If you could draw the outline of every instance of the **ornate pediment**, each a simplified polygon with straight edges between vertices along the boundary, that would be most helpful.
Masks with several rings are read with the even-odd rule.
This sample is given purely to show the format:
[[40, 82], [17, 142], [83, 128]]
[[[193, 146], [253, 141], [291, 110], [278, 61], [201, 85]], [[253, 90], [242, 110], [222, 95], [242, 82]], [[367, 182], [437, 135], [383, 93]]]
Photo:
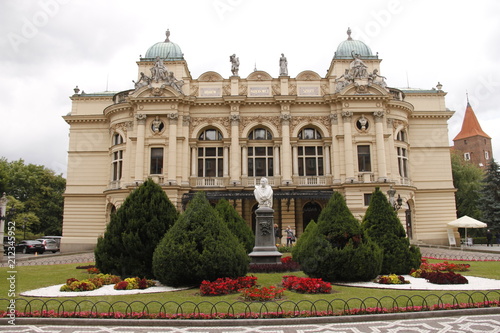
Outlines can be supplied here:
[[213, 71], [209, 71], [200, 75], [200, 76], [198, 79], [199, 82], [218, 82], [223, 81], [223, 77], [218, 73]]
[[305, 71], [303, 71], [297, 75], [296, 80], [299, 81], [306, 81], [321, 80], [321, 79], [320, 75], [313, 71], [307, 70]]
[[268, 80], [272, 80], [272, 79], [271, 75], [264, 71], [255, 71], [251, 73], [247, 78], [248, 81], [259, 81]]

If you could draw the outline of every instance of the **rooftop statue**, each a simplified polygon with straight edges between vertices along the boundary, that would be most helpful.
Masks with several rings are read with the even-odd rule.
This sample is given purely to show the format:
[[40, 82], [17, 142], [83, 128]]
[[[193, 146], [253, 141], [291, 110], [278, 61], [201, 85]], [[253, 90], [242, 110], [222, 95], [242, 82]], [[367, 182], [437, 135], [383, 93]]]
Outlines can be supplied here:
[[352, 55], [354, 59], [351, 63], [350, 66], [351, 70], [350, 73], [354, 79], [361, 78], [367, 78], [367, 68], [366, 64], [362, 61], [361, 57], [359, 54], [355, 54], [353, 53]]
[[240, 65], [239, 58], [234, 54], [230, 56], [231, 68], [231, 69], [233, 76], [238, 76], [239, 66]]
[[133, 79], [132, 82], [134, 82], [135, 88], [136, 89], [138, 89], [144, 86], [148, 86], [150, 84], [151, 80], [149, 77], [142, 72], [139, 74], [141, 75], [138, 81], [136, 83]]
[[254, 195], [259, 205], [259, 209], [261, 207], [267, 207], [272, 208], [273, 201], [273, 191], [271, 187], [268, 183], [268, 179], [263, 177], [260, 181], [260, 185], [256, 185], [254, 191]]
[[167, 79], [168, 71], [162, 60], [159, 56], [157, 56], [155, 62], [154, 66], [150, 69], [151, 71], [152, 80], [154, 80], [158, 83], [161, 79], [163, 81]]
[[287, 58], [285, 57], [283, 53], [282, 52], [279, 63], [280, 69], [280, 76], [288, 76], [287, 62]]

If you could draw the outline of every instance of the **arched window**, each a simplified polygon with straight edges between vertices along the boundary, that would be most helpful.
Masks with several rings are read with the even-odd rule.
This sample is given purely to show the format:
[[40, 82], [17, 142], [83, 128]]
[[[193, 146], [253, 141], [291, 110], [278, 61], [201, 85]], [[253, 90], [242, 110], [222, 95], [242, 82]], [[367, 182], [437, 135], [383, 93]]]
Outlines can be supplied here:
[[255, 128], [249, 133], [248, 137], [249, 143], [247, 148], [248, 150], [248, 177], [272, 177], [274, 173], [273, 156], [273, 150], [272, 136], [271, 132], [264, 128]]
[[396, 138], [397, 141], [406, 142], [407, 140], [407, 136], [405, 131], [403, 130], [402, 130], [398, 132]]
[[113, 136], [113, 145], [118, 145], [123, 143], [124, 142], [123, 138], [120, 134], [116, 133]]
[[321, 133], [316, 128], [304, 128], [298, 133], [299, 145], [297, 148], [298, 168], [298, 172], [299, 176], [324, 176], [324, 149], [321, 141], [322, 137]]
[[198, 138], [200, 142], [198, 146], [198, 151], [197, 156], [198, 164], [197, 177], [223, 177], [223, 148], [222, 144], [223, 136], [219, 130], [215, 129], [205, 129], [200, 134]]

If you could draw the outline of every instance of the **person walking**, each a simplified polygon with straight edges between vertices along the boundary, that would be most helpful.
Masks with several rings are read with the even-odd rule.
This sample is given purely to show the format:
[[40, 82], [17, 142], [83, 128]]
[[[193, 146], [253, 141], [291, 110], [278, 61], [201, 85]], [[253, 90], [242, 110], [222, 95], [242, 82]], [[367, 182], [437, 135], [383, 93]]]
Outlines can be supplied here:
[[287, 239], [287, 244], [286, 242], [287, 247], [293, 245], [293, 240], [294, 242], [295, 238], [293, 230], [288, 226], [286, 229]]
[[281, 244], [282, 232], [278, 225], [279, 224], [274, 224], [274, 226], [275, 242], [276, 246], [282, 245]]
[[492, 243], [493, 234], [492, 234], [491, 230], [488, 229], [486, 235], [487, 242], [487, 246], [493, 246]]

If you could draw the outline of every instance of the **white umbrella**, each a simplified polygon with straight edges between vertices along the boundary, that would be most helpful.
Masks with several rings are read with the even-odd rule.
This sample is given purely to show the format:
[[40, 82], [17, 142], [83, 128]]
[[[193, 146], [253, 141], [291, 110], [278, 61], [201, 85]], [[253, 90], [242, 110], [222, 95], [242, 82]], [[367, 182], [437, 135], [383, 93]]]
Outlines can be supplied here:
[[483, 222], [477, 220], [473, 218], [466, 216], [464, 216], [454, 221], [448, 223], [448, 225], [452, 227], [465, 228], [465, 239], [467, 239], [467, 228], [486, 228], [487, 224]]

